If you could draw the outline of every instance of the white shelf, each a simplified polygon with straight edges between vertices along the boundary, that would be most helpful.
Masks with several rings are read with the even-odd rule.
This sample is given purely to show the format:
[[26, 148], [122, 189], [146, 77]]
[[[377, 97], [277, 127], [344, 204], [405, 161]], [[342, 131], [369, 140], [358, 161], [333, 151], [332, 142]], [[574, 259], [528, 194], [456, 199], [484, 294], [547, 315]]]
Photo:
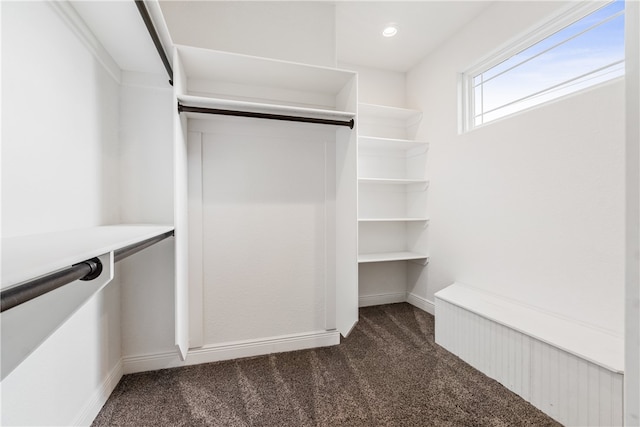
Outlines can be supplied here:
[[388, 252], [365, 254], [358, 254], [358, 262], [361, 263], [384, 262], [394, 261], [415, 260], [423, 260], [428, 263], [428, 255], [412, 252], [405, 251], [403, 252]]
[[411, 140], [391, 138], [384, 138], [360, 135], [358, 138], [359, 147], [364, 148], [380, 150], [408, 150], [418, 148], [423, 148], [428, 149], [428, 143], [424, 141]]
[[425, 179], [400, 179], [378, 178], [358, 178], [358, 182], [364, 184], [380, 184], [399, 185], [422, 184], [427, 184], [430, 182]]
[[[355, 113], [342, 111], [310, 108], [285, 105], [234, 100], [218, 98], [188, 95], [182, 94], [178, 96], [178, 101], [188, 106], [218, 109], [224, 109], [260, 113], [285, 115], [324, 119], [348, 121], [355, 117]], [[208, 116], [207, 114], [186, 112], [187, 117], [199, 117]]]
[[361, 218], [357, 220], [360, 222], [429, 222], [429, 219], [425, 217], [421, 218], [413, 217], [397, 217], [395, 218]]
[[394, 107], [372, 104], [361, 103], [358, 105], [359, 111], [359, 118], [381, 118], [385, 120], [395, 120], [402, 121], [408, 124], [416, 123], [422, 119], [422, 112], [417, 110]]
[[1, 288], [5, 288], [17, 284], [106, 253], [162, 234], [175, 229], [170, 225], [112, 225], [33, 235], [2, 238], [2, 259]]
[[334, 68], [310, 65], [286, 61], [213, 50], [181, 45], [176, 45], [177, 52], [183, 65], [185, 75], [188, 79], [213, 81], [237, 84], [256, 87], [276, 87], [282, 90], [305, 92], [311, 88], [320, 93], [338, 95], [353, 78], [355, 73]]

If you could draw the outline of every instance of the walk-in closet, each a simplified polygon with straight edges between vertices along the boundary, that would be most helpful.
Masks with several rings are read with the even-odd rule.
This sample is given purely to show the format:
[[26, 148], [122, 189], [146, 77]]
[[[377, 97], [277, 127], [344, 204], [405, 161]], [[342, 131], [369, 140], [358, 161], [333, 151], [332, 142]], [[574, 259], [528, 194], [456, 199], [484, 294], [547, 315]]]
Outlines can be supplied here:
[[119, 1], [1, 2], [2, 189], [0, 425], [212, 424], [217, 425], [445, 425], [640, 425], [639, 149], [640, 4], [634, 0], [568, 2], [506, 1]]

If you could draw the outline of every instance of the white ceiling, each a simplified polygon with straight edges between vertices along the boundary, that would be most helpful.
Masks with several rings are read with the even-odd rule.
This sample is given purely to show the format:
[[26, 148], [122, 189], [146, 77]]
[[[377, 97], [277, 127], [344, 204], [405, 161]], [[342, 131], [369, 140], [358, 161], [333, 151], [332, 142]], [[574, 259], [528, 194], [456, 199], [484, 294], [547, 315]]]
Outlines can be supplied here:
[[[490, 5], [492, 1], [479, 1], [431, 0], [427, 1], [335, 1], [337, 62], [403, 72], [415, 65], [433, 49], [455, 33]], [[163, 73], [164, 69], [133, 0], [115, 1], [81, 1], [73, 0], [71, 4], [123, 70], [157, 73]], [[384, 38], [381, 34], [383, 27], [390, 22], [398, 23], [399, 32], [394, 38]], [[194, 27], [194, 31], [203, 31]]]
[[[362, 1], [348, 1], [336, 3], [336, 44], [338, 61], [376, 68], [404, 72], [414, 66], [431, 51], [462, 28], [466, 24], [478, 15], [492, 3], [488, 1], [380, 1], [376, 2]], [[398, 31], [396, 36], [389, 38], [382, 37], [382, 30], [389, 23], [397, 23]]]
[[119, 1], [82, 1], [72, 0], [71, 4], [107, 51], [122, 70], [160, 74], [164, 72], [164, 67], [135, 4], [133, 0]]

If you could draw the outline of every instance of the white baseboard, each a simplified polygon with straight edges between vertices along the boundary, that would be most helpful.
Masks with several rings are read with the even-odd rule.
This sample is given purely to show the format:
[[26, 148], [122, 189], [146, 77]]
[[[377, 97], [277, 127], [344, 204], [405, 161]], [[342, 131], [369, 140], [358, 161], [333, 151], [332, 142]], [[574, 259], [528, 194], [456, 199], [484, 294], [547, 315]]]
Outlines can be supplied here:
[[176, 351], [136, 356], [127, 356], [123, 358], [123, 369], [125, 374], [207, 363], [275, 353], [336, 345], [340, 343], [340, 334], [336, 331], [320, 331], [309, 333], [272, 337], [261, 339], [240, 341], [206, 346], [189, 350], [185, 361], [181, 361]]
[[434, 302], [428, 300], [413, 293], [408, 293], [406, 301], [410, 304], [430, 314], [435, 315], [435, 306]]
[[406, 293], [402, 292], [400, 293], [391, 293], [360, 296], [359, 299], [359, 307], [364, 307], [387, 304], [406, 302], [430, 314], [435, 315], [435, 303], [413, 293]]
[[396, 293], [390, 293], [370, 295], [360, 296], [358, 301], [359, 307], [363, 307], [379, 305], [397, 303], [405, 302], [407, 296], [405, 292], [400, 292]]
[[123, 376], [123, 364], [121, 359], [109, 373], [102, 383], [87, 402], [75, 419], [72, 425], [77, 426], [89, 426], [94, 420]]

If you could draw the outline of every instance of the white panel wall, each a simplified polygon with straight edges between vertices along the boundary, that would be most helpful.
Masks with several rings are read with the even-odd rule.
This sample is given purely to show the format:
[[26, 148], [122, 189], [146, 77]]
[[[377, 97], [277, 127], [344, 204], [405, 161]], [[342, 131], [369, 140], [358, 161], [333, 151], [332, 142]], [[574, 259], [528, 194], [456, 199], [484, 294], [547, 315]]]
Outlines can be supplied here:
[[558, 421], [569, 426], [622, 426], [623, 414], [623, 375], [609, 370], [510, 328], [440, 299], [436, 299], [436, 342], [488, 376], [496, 380]]
[[407, 105], [425, 112], [417, 137], [431, 142], [428, 159], [431, 183], [429, 190], [429, 242], [431, 258], [428, 281], [413, 291], [432, 301], [434, 293], [454, 281], [467, 281], [481, 288], [621, 335], [623, 329], [624, 215], [624, 84], [621, 80], [497, 122], [458, 136], [458, 74], [563, 5], [553, 2], [498, 2], [407, 74]]
[[[118, 221], [118, 133], [118, 84], [63, 22], [52, 6], [40, 2], [2, 2], [2, 237], [63, 230], [97, 225]], [[120, 354], [120, 290], [117, 278], [90, 300], [2, 382], [1, 425], [66, 425], [91, 421], [121, 375]]]
[[174, 43], [257, 56], [332, 67], [336, 66], [334, 5], [329, 2], [200, 2], [196, 1], [186, 2], [161, 1], [161, 7]]
[[208, 345], [325, 330], [325, 277], [327, 266], [325, 234], [326, 226], [325, 200], [333, 195], [325, 187], [326, 165], [331, 159], [325, 159], [326, 145], [335, 145], [335, 129], [328, 127], [233, 118], [190, 122], [190, 130], [202, 129], [202, 187], [204, 344]]
[[[364, 306], [407, 301], [433, 313], [432, 304], [413, 291], [425, 286], [428, 268], [410, 262], [360, 263], [359, 268], [359, 305]], [[428, 192], [420, 191], [420, 186], [359, 185], [359, 217], [425, 217]], [[360, 103], [406, 108], [406, 73], [378, 69], [339, 62], [338, 67], [358, 72], [358, 99]], [[426, 151], [419, 149], [409, 153], [384, 152], [359, 148], [358, 174], [362, 177], [425, 178]], [[359, 242], [360, 252], [391, 250], [394, 244], [398, 251], [415, 250], [417, 244], [423, 251], [426, 246], [426, 233], [420, 233], [420, 227], [425, 227], [424, 223], [407, 224], [403, 223], [373, 224], [365, 223], [359, 225]], [[360, 112], [358, 128], [360, 135], [395, 138], [413, 138], [413, 126], [408, 127], [397, 120], [368, 117]], [[419, 242], [410, 236], [420, 236]]]

